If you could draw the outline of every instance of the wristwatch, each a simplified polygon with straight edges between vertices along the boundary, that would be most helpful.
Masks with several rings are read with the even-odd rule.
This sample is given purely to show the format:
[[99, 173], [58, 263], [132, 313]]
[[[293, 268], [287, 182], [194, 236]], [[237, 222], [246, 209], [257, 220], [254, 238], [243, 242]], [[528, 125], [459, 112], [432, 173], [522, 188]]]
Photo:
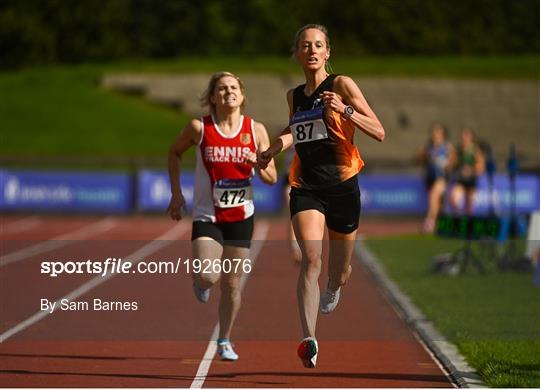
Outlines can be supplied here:
[[345, 105], [344, 111], [342, 115], [345, 119], [349, 119], [354, 113], [355, 111], [353, 107], [351, 105], [347, 105], [346, 107]]

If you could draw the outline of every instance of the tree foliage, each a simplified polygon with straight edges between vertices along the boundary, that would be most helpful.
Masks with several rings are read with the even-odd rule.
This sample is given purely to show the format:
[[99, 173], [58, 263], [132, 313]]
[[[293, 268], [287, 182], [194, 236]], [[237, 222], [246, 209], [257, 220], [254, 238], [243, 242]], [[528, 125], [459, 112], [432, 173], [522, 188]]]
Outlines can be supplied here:
[[305, 23], [320, 23], [328, 26], [333, 48], [345, 56], [369, 54], [420, 54], [427, 55], [450, 54], [503, 54], [538, 53], [540, 48], [539, 17], [540, 8], [537, 0], [313, 0], [291, 0], [287, 1], [267, 0], [110, 0], [0, 0], [0, 67], [9, 68], [52, 63], [77, 63], [87, 61], [103, 61], [124, 58], [157, 58], [187, 56], [230, 55], [283, 55], [289, 53], [295, 31]]

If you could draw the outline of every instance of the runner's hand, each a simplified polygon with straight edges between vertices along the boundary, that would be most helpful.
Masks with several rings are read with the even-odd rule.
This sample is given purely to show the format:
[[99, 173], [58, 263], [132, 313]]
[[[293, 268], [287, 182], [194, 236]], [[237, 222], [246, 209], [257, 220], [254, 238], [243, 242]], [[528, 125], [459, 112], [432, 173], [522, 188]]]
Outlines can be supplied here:
[[255, 165], [257, 165], [257, 156], [255, 153], [249, 152], [244, 157], [244, 162], [248, 164]]
[[268, 148], [266, 151], [262, 152], [257, 151], [257, 164], [260, 170], [261, 169], [266, 169], [273, 157], [272, 153]]
[[178, 194], [180, 195], [174, 195], [172, 196], [168, 207], [167, 210], [168, 213], [172, 219], [178, 221], [182, 219], [182, 209], [184, 208], [186, 203], [182, 193]]
[[325, 106], [340, 114], [343, 114], [346, 106], [341, 100], [341, 96], [337, 94], [334, 92], [328, 91], [324, 91], [324, 92], [320, 94]]

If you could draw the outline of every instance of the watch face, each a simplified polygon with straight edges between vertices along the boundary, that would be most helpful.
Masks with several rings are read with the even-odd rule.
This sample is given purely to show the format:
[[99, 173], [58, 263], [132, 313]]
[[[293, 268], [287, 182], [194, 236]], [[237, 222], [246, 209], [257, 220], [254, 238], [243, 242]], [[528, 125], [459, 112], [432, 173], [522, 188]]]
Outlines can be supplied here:
[[353, 115], [354, 111], [353, 107], [351, 106], [346, 106], [345, 110], [345, 114], [349, 116]]

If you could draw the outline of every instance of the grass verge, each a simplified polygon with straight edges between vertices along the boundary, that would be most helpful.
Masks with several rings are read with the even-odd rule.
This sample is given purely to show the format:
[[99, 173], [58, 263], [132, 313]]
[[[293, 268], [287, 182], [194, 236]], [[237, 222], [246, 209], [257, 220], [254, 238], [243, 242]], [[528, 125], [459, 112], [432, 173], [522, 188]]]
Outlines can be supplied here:
[[533, 275], [497, 271], [492, 264], [488, 273], [483, 275], [473, 271], [456, 277], [430, 274], [428, 270], [430, 258], [437, 254], [454, 251], [460, 247], [462, 243], [415, 235], [396, 238], [368, 240], [367, 245], [387, 269], [389, 275], [446, 337], [456, 344], [469, 363], [478, 371], [487, 385], [491, 387], [540, 387], [540, 288], [533, 286]]
[[[163, 158], [164, 167], [167, 147], [189, 118], [185, 115], [163, 107], [159, 107], [137, 98], [114, 94], [99, 87], [99, 82], [104, 73], [125, 72], [213, 72], [225, 69], [240, 73], [269, 73], [285, 75], [300, 72], [299, 68], [290, 58], [260, 57], [220, 57], [216, 58], [186, 58], [166, 60], [145, 60], [100, 64], [89, 64], [71, 67], [64, 66], [5, 72], [0, 72], [0, 126], [1, 132], [0, 155], [22, 157], [83, 157], [87, 159], [113, 157], [121, 161], [141, 157]], [[388, 57], [336, 58], [333, 64], [334, 72], [368, 76], [478, 78], [539, 79], [540, 55], [509, 57]], [[200, 91], [194, 91], [195, 100]], [[186, 158], [189, 164], [194, 158]]]
[[2, 128], [2, 139], [0, 153], [5, 156], [21, 156], [49, 158], [54, 157], [94, 157], [99, 164], [100, 158], [108, 157], [122, 162], [135, 157], [161, 157], [165, 166], [167, 147], [189, 118], [184, 114], [151, 104], [137, 98], [122, 96], [105, 91], [98, 86], [101, 72], [98, 68], [87, 67], [69, 69], [40, 69], [0, 75], [0, 128]]
[[[389, 56], [345, 57], [336, 53], [330, 61], [334, 72], [364, 76], [419, 77], [452, 78], [511, 79], [538, 79], [540, 75], [540, 55], [505, 56]], [[152, 61], [148, 60], [136, 61], [128, 61], [102, 65], [108, 72], [123, 72], [127, 70], [142, 72], [213, 72], [221, 70], [227, 70], [237, 73], [270, 73], [284, 75], [294, 73], [301, 74], [301, 70], [292, 58], [282, 57], [259, 57], [254, 56], [245, 58], [239, 57], [218, 57], [210, 59], [193, 57]]]

